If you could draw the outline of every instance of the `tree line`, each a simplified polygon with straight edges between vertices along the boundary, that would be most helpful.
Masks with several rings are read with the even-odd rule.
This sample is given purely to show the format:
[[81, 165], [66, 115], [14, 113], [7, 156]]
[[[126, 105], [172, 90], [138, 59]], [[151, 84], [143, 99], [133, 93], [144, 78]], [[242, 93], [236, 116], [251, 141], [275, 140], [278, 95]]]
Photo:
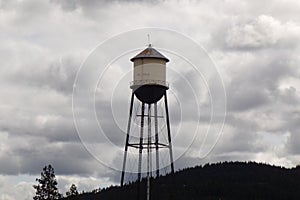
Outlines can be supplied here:
[[[289, 168], [275, 166], [263, 163], [249, 162], [225, 162], [221, 163], [208, 164], [180, 170], [175, 173], [151, 179], [151, 200], [180, 200], [184, 199], [223, 200], [278, 200], [282, 200], [286, 199], [293, 200], [300, 200], [300, 192], [299, 188], [300, 182], [300, 166]], [[37, 192], [33, 200], [50, 200], [54, 199], [75, 200], [89, 200], [98, 199], [105, 200], [126, 199], [136, 199], [138, 184], [141, 186], [141, 194], [146, 194], [146, 180], [144, 179], [140, 182], [127, 183], [123, 187], [117, 186], [113, 186], [89, 192], [83, 192], [80, 194], [71, 192], [71, 187], [73, 191], [77, 191], [77, 188], [71, 186], [64, 199], [61, 194], [59, 194], [53, 168], [48, 166], [43, 169], [41, 178], [37, 180], [39, 184], [34, 186]]]
[[[60, 193], [57, 186], [58, 184], [53, 167], [50, 164], [46, 166], [42, 169], [41, 176], [40, 178], [36, 178], [37, 184], [32, 186], [36, 190], [35, 195], [32, 200], [55, 200], [64, 198], [64, 195]], [[75, 184], [72, 184], [69, 189], [66, 193], [66, 197], [76, 196], [80, 194], [79, 193]], [[94, 193], [100, 192], [100, 188], [92, 191]], [[83, 190], [81, 194], [85, 193]]]

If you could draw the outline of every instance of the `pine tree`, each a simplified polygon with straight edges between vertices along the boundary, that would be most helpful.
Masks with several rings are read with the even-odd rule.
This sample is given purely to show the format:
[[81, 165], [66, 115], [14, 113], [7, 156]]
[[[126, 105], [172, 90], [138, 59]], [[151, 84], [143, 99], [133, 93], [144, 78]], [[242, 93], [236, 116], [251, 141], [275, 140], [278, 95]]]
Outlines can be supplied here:
[[68, 192], [66, 192], [67, 197], [70, 196], [75, 196], [79, 194], [77, 190], [77, 188], [75, 184], [72, 184]]
[[36, 182], [37, 180], [38, 184], [33, 186], [36, 191], [36, 196], [33, 197], [34, 200], [54, 200], [59, 199], [63, 196], [59, 193], [57, 186], [57, 180], [56, 180], [53, 167], [49, 164], [49, 165], [44, 167], [42, 172], [41, 173], [41, 177], [39, 180], [37, 177]]

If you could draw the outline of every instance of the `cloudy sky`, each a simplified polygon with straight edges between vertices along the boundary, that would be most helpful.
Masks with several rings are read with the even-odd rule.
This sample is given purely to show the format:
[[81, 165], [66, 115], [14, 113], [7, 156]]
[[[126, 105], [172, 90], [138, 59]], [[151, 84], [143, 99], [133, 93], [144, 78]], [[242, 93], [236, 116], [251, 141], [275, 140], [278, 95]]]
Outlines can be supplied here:
[[[210, 1], [168, 0], [123, 1], [44, 0], [0, 0], [0, 167], [0, 200], [32, 199], [34, 191], [32, 187], [44, 166], [50, 163], [54, 166], [59, 183], [60, 191], [64, 193], [71, 183], [75, 183], [81, 191], [119, 183], [118, 167], [122, 156], [118, 151], [123, 146], [130, 95], [129, 83], [131, 76], [131, 63], [127, 60], [147, 45], [146, 33], [151, 31], [151, 42], [171, 59], [168, 71], [170, 86], [169, 90], [171, 119], [174, 136], [174, 146], [176, 161], [176, 169], [212, 162], [229, 160], [256, 161], [292, 167], [300, 163], [300, 67], [300, 3], [295, 0], [282, 1], [278, 0], [271, 0], [267, 2], [255, 1], [215, 0]], [[99, 127], [92, 124], [96, 119], [89, 119], [91, 112], [86, 103], [92, 101], [88, 97], [76, 92], [72, 112], [73, 89], [82, 88], [93, 90], [96, 111], [92, 117], [97, 118], [107, 138], [94, 136]], [[200, 68], [201, 73], [206, 74], [205, 70], [211, 69], [209, 75], [201, 79], [193, 76], [191, 71], [185, 71], [193, 60], [183, 60], [196, 52], [200, 58], [211, 60], [207, 68]], [[175, 39], [183, 35], [201, 46], [200, 50], [193, 51], [184, 40]], [[103, 77], [98, 70], [104, 68], [97, 62], [109, 57], [110, 65]], [[226, 106], [226, 124], [222, 124], [225, 110], [211, 105], [215, 103]], [[173, 54], [175, 44], [182, 49], [179, 55]], [[92, 73], [98, 81], [94, 84], [88, 82]], [[211, 120], [211, 109], [217, 109], [214, 113], [215, 120]], [[88, 66], [93, 66], [87, 74], [82, 71]], [[224, 94], [220, 87], [221, 81], [227, 97], [224, 101]], [[81, 78], [80, 84], [76, 86], [76, 75]], [[199, 105], [200, 115], [193, 105]], [[194, 132], [190, 131], [191, 127], [198, 127]], [[157, 32], [146, 28], [156, 27]], [[122, 43], [127, 36], [130, 40]], [[107, 54], [103, 54], [103, 49], [107, 49]], [[116, 45], [119, 54], [115, 55]], [[204, 66], [205, 62], [196, 64]]]

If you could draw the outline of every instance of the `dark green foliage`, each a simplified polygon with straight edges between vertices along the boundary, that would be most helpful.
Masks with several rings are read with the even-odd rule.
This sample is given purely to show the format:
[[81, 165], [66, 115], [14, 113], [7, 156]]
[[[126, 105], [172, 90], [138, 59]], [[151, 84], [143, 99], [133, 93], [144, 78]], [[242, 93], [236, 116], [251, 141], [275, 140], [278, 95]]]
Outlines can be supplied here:
[[57, 183], [55, 176], [53, 167], [50, 165], [44, 167], [42, 172], [41, 173], [41, 177], [39, 180], [37, 177], [36, 182], [37, 180], [38, 184], [33, 186], [36, 191], [36, 195], [32, 198], [35, 200], [53, 200], [62, 198], [62, 195], [58, 192]]
[[[226, 163], [206, 164], [206, 165], [182, 170], [178, 172], [157, 178], [151, 180], [151, 200], [194, 200], [198, 199], [205, 200], [285, 200], [287, 199], [292, 200], [300, 199], [300, 192], [299, 188], [300, 182], [300, 167], [289, 169], [260, 163], [250, 162], [224, 162]], [[96, 194], [89, 193], [77, 196], [77, 200], [94, 200], [98, 199], [105, 200], [130, 199], [135, 200], [137, 195], [137, 183], [134, 183], [126, 185], [122, 188], [116, 186], [102, 189], [100, 193]], [[145, 199], [146, 189], [146, 179], [141, 182], [141, 189], [142, 199]], [[74, 198], [68, 198], [65, 200], [74, 200]]]
[[74, 196], [79, 194], [77, 190], [77, 188], [75, 184], [72, 184], [69, 190], [69, 191], [66, 192], [66, 196], [68, 197], [69, 196]]

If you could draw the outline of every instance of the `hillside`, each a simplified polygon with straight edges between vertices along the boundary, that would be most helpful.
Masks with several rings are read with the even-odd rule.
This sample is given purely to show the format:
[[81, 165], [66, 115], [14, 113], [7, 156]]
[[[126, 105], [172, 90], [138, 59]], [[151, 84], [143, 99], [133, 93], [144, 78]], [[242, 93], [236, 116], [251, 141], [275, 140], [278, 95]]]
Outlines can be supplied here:
[[[274, 200], [278, 199], [285, 200], [300, 199], [300, 167], [290, 169], [258, 163], [250, 162], [224, 162], [226, 163], [208, 164], [186, 169], [179, 171], [172, 175], [162, 176], [152, 180], [151, 188], [152, 200], [181, 200], [186, 199], [191, 200], [195, 199], [214, 200], [249, 200]], [[128, 184], [124, 188], [116, 187], [107, 188], [96, 194], [82, 194], [75, 197], [66, 198], [63, 200], [106, 200], [129, 199], [136, 199], [136, 184]], [[145, 196], [145, 180], [143, 180], [141, 193]]]

